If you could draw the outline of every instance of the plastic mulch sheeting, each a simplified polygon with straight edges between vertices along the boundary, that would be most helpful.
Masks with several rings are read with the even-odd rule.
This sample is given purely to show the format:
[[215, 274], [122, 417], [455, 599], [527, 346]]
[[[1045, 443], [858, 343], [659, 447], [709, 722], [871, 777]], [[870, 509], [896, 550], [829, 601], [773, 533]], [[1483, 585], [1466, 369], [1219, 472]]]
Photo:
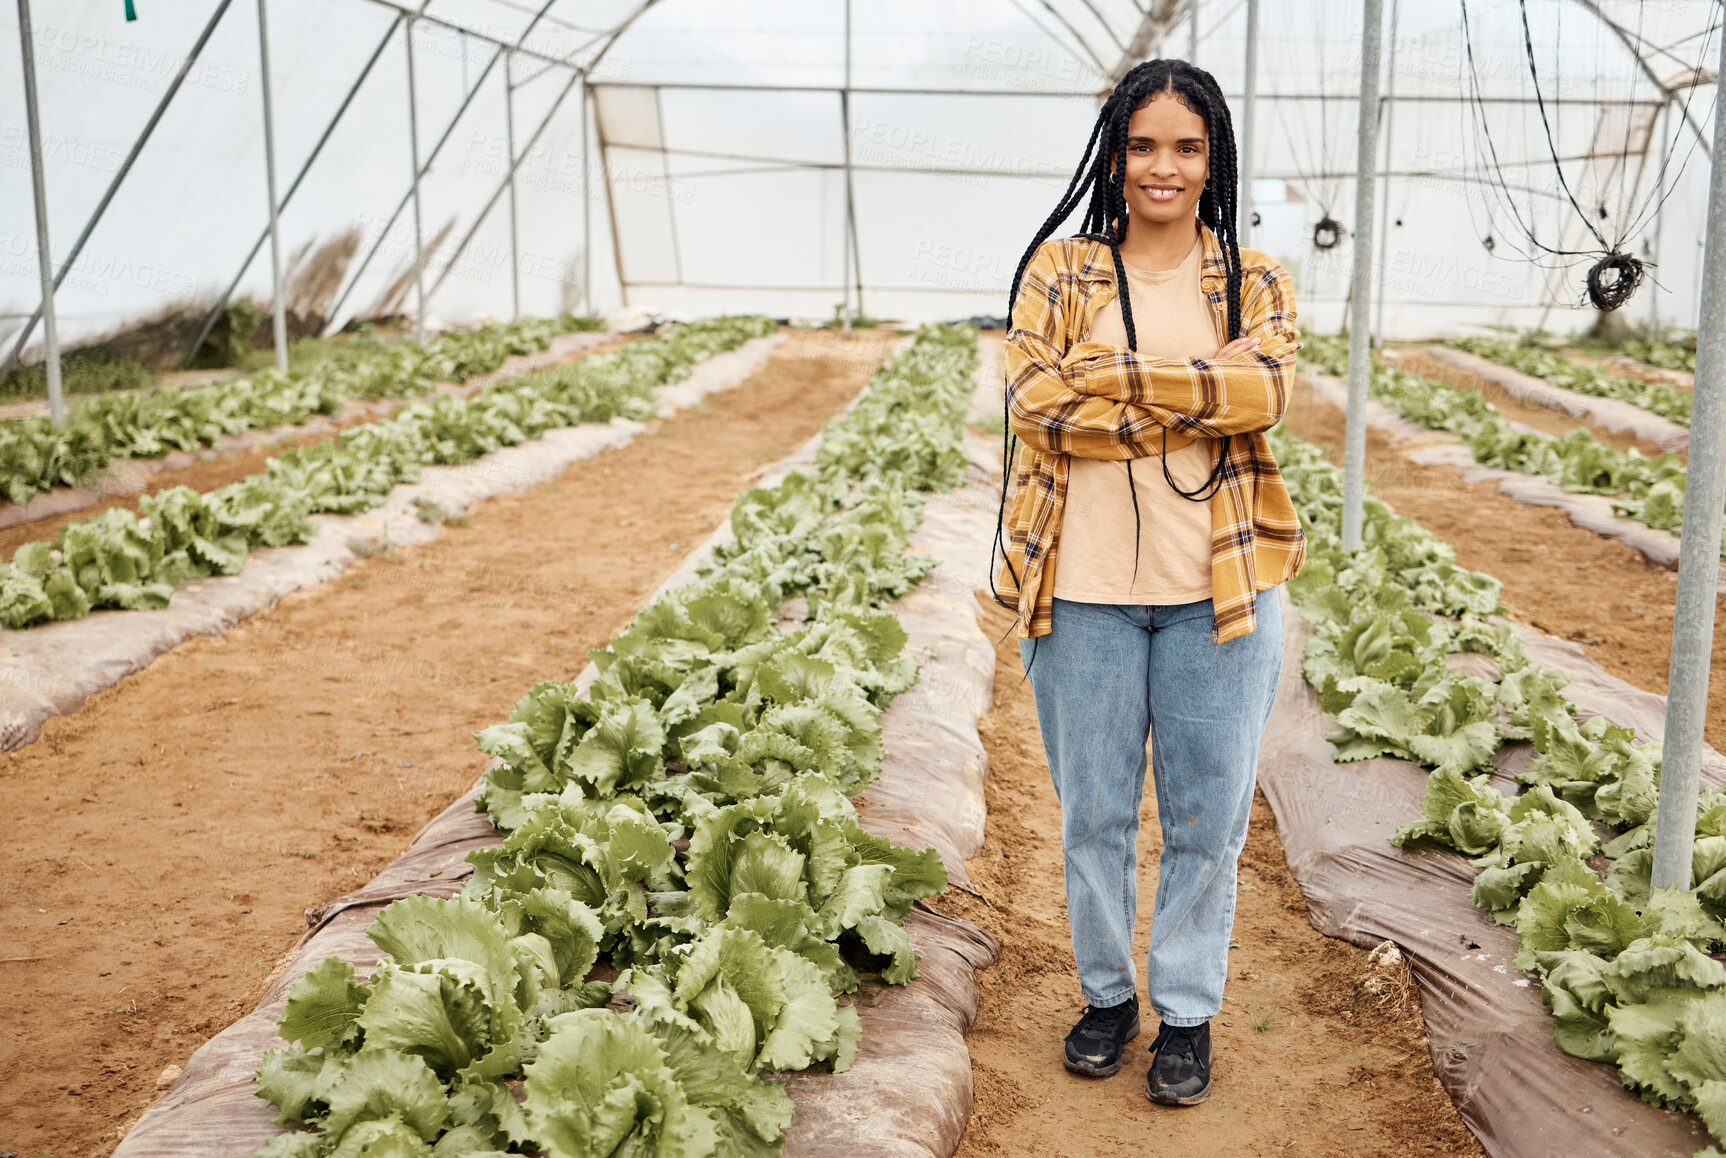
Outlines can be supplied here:
[[[48, 623], [23, 631], [6, 631], [0, 650], [0, 750], [11, 750], [35, 741], [46, 718], [77, 711], [88, 696], [115, 684], [194, 635], [218, 633], [270, 607], [289, 592], [332, 580], [377, 545], [414, 546], [433, 540], [441, 526], [419, 518], [415, 500], [434, 503], [453, 516], [486, 499], [555, 478], [574, 463], [629, 443], [647, 426], [620, 418], [548, 431], [536, 440], [501, 449], [464, 465], [422, 467], [421, 482], [395, 487], [380, 507], [357, 516], [313, 515], [313, 537], [304, 545], [253, 550], [239, 575], [186, 582], [176, 591], [168, 609], [146, 612], [99, 612], [82, 619]], [[687, 407], [706, 394], [735, 387], [748, 379], [785, 337], [777, 333], [698, 363], [687, 378], [659, 391], [666, 412]]]
[[1436, 344], [1426, 351], [1433, 357], [1499, 385], [1516, 398], [1587, 419], [1609, 430], [1627, 432], [1640, 439], [1655, 443], [1667, 451], [1687, 451], [1691, 435], [1688, 428], [1620, 399], [1589, 396], [1553, 385], [1540, 378], [1500, 365], [1480, 356]]
[[[1367, 425], [1386, 434], [1393, 447], [1417, 464], [1454, 467], [1465, 482], [1494, 482], [1501, 493], [1524, 505], [1556, 507], [1564, 512], [1573, 524], [1602, 536], [1619, 540], [1643, 554], [1650, 562], [1672, 570], [1678, 566], [1680, 537], [1615, 514], [1609, 497], [1567, 492], [1546, 478], [1480, 465], [1459, 435], [1448, 431], [1432, 430], [1397, 415], [1375, 399], [1368, 398], [1366, 405]], [[1302, 374], [1317, 398], [1339, 409], [1347, 410], [1347, 384], [1332, 376], [1307, 371]], [[1722, 562], [1716, 589], [1726, 595], [1726, 561]], [[1525, 431], [1533, 428], [1513, 422], [1511, 426]]]
[[[966, 486], [951, 494], [931, 496], [911, 549], [938, 557], [942, 565], [895, 606], [923, 668], [918, 685], [897, 698], [881, 719], [885, 752], [883, 775], [856, 801], [864, 828], [904, 844], [936, 846], [956, 886], [969, 888], [962, 861], [982, 847], [986, 758], [975, 725], [991, 701], [994, 650], [977, 623], [973, 589], [986, 566], [993, 513], [993, 454], [979, 440], [969, 446], [974, 464]], [[991, 964], [999, 947], [985, 931], [918, 906], [905, 925], [921, 958], [918, 979], [903, 988], [867, 981], [853, 999], [864, 1027], [860, 1057], [845, 1074], [810, 1072], [792, 1075], [787, 1086], [798, 1109], [784, 1148], [787, 1156], [843, 1155], [847, 1158], [946, 1158], [957, 1148], [972, 1106], [971, 1067], [963, 1036], [976, 1014], [975, 970]], [[466, 853], [499, 841], [487, 818], [472, 811], [477, 785], [413, 838], [408, 851], [363, 889], [307, 912], [311, 932], [257, 1009], [198, 1049], [173, 1087], [144, 1114], [115, 1152], [116, 1158], [241, 1158], [278, 1132], [271, 1108], [255, 1097], [254, 1072], [266, 1050], [283, 1047], [274, 1027], [293, 982], [328, 955], [342, 956], [368, 975], [382, 954], [363, 934], [383, 905], [407, 895], [454, 896], [470, 871]], [[712, 542], [729, 536], [724, 527], [677, 572], [685, 581]], [[813, 442], [773, 473], [812, 461]]]
[[[1400, 851], [1388, 843], [1395, 828], [1419, 817], [1428, 774], [1413, 764], [1388, 757], [1337, 765], [1325, 735], [1336, 727], [1301, 674], [1301, 653], [1311, 633], [1284, 593], [1286, 646], [1276, 704], [1261, 749], [1259, 782], [1274, 811], [1290, 866], [1306, 897], [1313, 923], [1322, 933], [1368, 947], [1392, 939], [1407, 956], [1416, 974], [1436, 1073], [1488, 1154], [1496, 1157], [1687, 1158], [1709, 1141], [1697, 1118], [1648, 1105], [1620, 1085], [1615, 1067], [1573, 1058], [1559, 1050], [1538, 981], [1525, 977], [1511, 963], [1521, 944], [1513, 928], [1497, 925], [1467, 899], [1474, 872], [1464, 856], [1444, 850]], [[1586, 715], [1600, 714], [1637, 730], [1641, 740], [1661, 739], [1665, 699], [1637, 689], [1603, 671], [1576, 646], [1514, 624], [1535, 663], [1569, 670], [1573, 680], [1563, 692]], [[1533, 757], [1529, 744], [1501, 747], [1494, 784], [1508, 795], [1517, 791], [1512, 776]], [[1708, 748], [1702, 772], [1706, 783], [1726, 783], [1726, 759]], [[1491, 658], [1469, 653], [1448, 660], [1479, 675], [1496, 675]]]

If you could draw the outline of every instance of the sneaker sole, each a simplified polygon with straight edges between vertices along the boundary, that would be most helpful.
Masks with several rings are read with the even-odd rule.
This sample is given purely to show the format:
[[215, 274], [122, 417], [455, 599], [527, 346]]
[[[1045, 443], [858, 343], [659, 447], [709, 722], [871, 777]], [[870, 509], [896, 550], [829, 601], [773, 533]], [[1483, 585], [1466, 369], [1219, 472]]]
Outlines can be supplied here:
[[1124, 1064], [1125, 1056], [1125, 1045], [1139, 1036], [1140, 1029], [1136, 1027], [1127, 1037], [1123, 1043], [1122, 1057], [1113, 1066], [1103, 1067], [1080, 1061], [1075, 1061], [1063, 1053], [1063, 1066], [1068, 1071], [1082, 1076], [1093, 1077], [1108, 1077], [1117, 1074]]
[[1147, 1098], [1155, 1104], [1179, 1107], [1196, 1105], [1207, 1100], [1212, 1088], [1208, 1085], [1197, 1094], [1184, 1097], [1159, 1097], [1152, 1095], [1147, 1091]]

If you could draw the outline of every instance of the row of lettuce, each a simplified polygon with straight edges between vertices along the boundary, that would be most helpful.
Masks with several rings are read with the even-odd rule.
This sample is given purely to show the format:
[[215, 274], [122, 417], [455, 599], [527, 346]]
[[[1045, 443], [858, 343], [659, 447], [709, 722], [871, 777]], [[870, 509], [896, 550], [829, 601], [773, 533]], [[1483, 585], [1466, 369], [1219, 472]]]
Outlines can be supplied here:
[[[1486, 466], [1546, 478], [1567, 492], [1610, 496], [1614, 512], [1659, 530], [1681, 534], [1687, 473], [1683, 458], [1668, 452], [1649, 459], [1634, 448], [1622, 451], [1599, 441], [1585, 426], [1558, 437], [1516, 428], [1474, 387], [1454, 387], [1426, 379], [1399, 368], [1374, 362], [1371, 371], [1370, 394], [1395, 413], [1433, 429], [1458, 433], [1477, 461]], [[1316, 367], [1331, 375], [1346, 376], [1348, 359], [1346, 339], [1334, 337], [1306, 337], [1304, 353]]]
[[1589, 396], [1621, 400], [1685, 427], [1690, 426], [1693, 391], [1668, 384], [1651, 383], [1629, 375], [1614, 374], [1593, 363], [1574, 362], [1552, 349], [1483, 336], [1450, 339], [1448, 345], [1541, 379], [1554, 386]]
[[774, 331], [774, 323], [765, 317], [732, 317], [665, 327], [656, 335], [613, 351], [491, 385], [468, 399], [449, 393], [407, 403], [390, 419], [350, 428], [330, 440], [301, 446], [269, 460], [265, 471], [202, 494], [184, 485], [141, 498], [139, 514], [117, 507], [61, 527], [54, 542], [34, 542], [19, 548], [0, 574], [0, 622], [17, 629], [52, 620], [75, 619], [98, 609], [148, 610], [166, 608], [176, 587], [188, 580], [238, 573], [252, 549], [305, 542], [313, 531], [307, 516], [319, 513], [352, 514], [375, 508], [397, 484], [417, 481], [422, 465], [464, 463], [502, 447], [521, 443], [554, 428], [618, 417], [647, 418], [655, 412], [653, 389], [684, 377], [694, 363]]
[[1656, 368], [1694, 372], [1697, 349], [1698, 333], [1691, 331], [1674, 339], [1648, 338], [1626, 339], [1618, 348], [1622, 354]]
[[445, 336], [425, 346], [409, 341], [357, 341], [335, 345], [327, 358], [286, 373], [273, 369], [182, 390], [170, 387], [90, 398], [74, 404], [61, 427], [42, 417], [0, 420], [0, 498], [19, 506], [53, 487], [83, 485], [93, 480], [115, 460], [160, 457], [174, 451], [195, 452], [251, 430], [303, 424], [314, 415], [335, 415], [350, 401], [410, 397], [428, 392], [439, 382], [461, 382], [496, 369], [510, 356], [542, 351], [561, 333], [603, 328], [599, 319], [566, 316], [485, 326]]
[[[904, 849], [863, 831], [850, 800], [880, 773], [883, 751], [878, 715], [919, 677], [891, 603], [918, 582], [935, 561], [906, 553], [927, 492], [957, 486], [968, 467], [959, 432], [977, 361], [974, 329], [930, 326], [877, 372], [859, 404], [827, 428], [813, 468], [741, 495], [730, 517], [735, 536], [691, 583], [652, 602], [595, 660], [601, 674], [585, 697], [570, 683], [536, 684], [505, 722], [478, 733], [480, 748], [495, 757], [479, 801], [505, 839], [469, 856], [475, 872], [459, 898], [408, 898], [385, 907], [367, 933], [387, 956], [364, 982], [346, 961], [328, 958], [292, 987], [278, 1030], [295, 1047], [266, 1056], [257, 1089], [287, 1123], [315, 1127], [276, 1135], [260, 1158], [374, 1154], [455, 1156], [528, 1151], [559, 1157], [779, 1154], [794, 1111], [780, 1075], [824, 1063], [841, 1072], [857, 1057], [861, 1027], [855, 1008], [838, 1000], [874, 971], [889, 985], [913, 980], [917, 961], [903, 923], [915, 900], [944, 891], [947, 875], [934, 849]], [[805, 596], [808, 617], [790, 631], [778, 625], [786, 599]]]
[[[1726, 937], [1726, 789], [1706, 789], [1699, 813], [1692, 888], [1652, 890], [1651, 857], [1661, 760], [1659, 743], [1636, 743], [1633, 731], [1596, 716], [1583, 721], [1562, 693], [1568, 673], [1534, 664], [1511, 627], [1486, 621], [1499, 607], [1499, 581], [1458, 567], [1452, 547], [1368, 495], [1361, 552], [1341, 551], [1341, 478], [1320, 450], [1278, 428], [1271, 440], [1309, 536], [1309, 560], [1288, 591], [1314, 633], [1304, 652], [1302, 671], [1339, 727], [1329, 735], [1337, 762], [1391, 755], [1432, 769], [1420, 818], [1394, 834], [1398, 846], [1440, 845], [1467, 855], [1477, 871], [1470, 898], [1499, 923], [1515, 927], [1522, 944], [1515, 965], [1537, 976], [1555, 1019], [1557, 1044], [1573, 1056], [1617, 1065], [1622, 1082], [1650, 1103], [1698, 1113], [1716, 1140], [1726, 1137], [1726, 968], [1710, 954]], [[1494, 753], [1506, 742], [1528, 742], [1537, 755], [1516, 778], [1522, 790], [1509, 800], [1489, 783]], [[1446, 655], [1479, 652], [1497, 661], [1497, 681], [1467, 674], [1446, 664]]]

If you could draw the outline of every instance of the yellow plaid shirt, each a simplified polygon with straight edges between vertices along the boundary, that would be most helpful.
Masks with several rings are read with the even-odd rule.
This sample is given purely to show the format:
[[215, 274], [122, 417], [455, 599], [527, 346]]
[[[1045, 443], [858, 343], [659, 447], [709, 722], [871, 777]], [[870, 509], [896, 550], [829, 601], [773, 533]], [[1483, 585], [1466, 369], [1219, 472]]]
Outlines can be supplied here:
[[[1159, 454], [1178, 449], [1201, 437], [1232, 436], [1219, 488], [1212, 498], [1213, 641], [1220, 644], [1256, 629], [1255, 593], [1293, 578], [1304, 561], [1307, 541], [1264, 432], [1278, 423], [1285, 412], [1299, 343], [1290, 279], [1279, 263], [1260, 252], [1242, 249], [1242, 333], [1261, 342], [1254, 354], [1224, 362], [1142, 358], [1123, 347], [1088, 341], [1095, 317], [1117, 295], [1111, 252], [1099, 242], [1067, 237], [1043, 243], [1025, 272], [1007, 338], [1007, 389], [1010, 427], [1023, 443], [1013, 465], [1015, 492], [1007, 522], [1006, 561], [996, 581], [1001, 605], [1018, 613], [1020, 638], [1041, 636], [1051, 631], [1054, 566], [1072, 456], [1112, 461]], [[1221, 245], [1212, 231], [1200, 224], [1205, 250], [1200, 287], [1211, 303], [1220, 345], [1227, 341], [1227, 281]]]

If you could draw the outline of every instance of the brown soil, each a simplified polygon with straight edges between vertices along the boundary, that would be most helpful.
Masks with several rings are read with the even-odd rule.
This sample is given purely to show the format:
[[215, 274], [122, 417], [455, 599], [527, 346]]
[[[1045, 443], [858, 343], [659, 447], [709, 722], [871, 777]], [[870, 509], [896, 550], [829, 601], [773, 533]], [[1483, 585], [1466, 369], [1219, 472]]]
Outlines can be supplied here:
[[720, 523], [755, 471], [798, 447], [857, 392], [894, 335], [798, 332], [751, 381], [659, 424], [627, 447], [572, 466], [558, 480], [486, 503], [427, 547], [372, 556], [331, 584], [289, 595], [274, 609], [219, 636], [194, 639], [45, 729], [38, 743], [0, 757], [0, 809], [29, 821], [12, 827], [0, 853], [0, 944], [8, 1013], [0, 1058], [0, 1151], [82, 1158], [109, 1153], [123, 1130], [156, 1095], [157, 1077], [256, 1003], [272, 970], [306, 928], [302, 911], [360, 886], [403, 850], [414, 832], [470, 786], [485, 764], [471, 733], [502, 718], [535, 680], [574, 678], [592, 649], [613, 637], [691, 547]]
[[[1392, 364], [1427, 379], [1458, 387], [1479, 389], [1486, 400], [1494, 405], [1506, 419], [1521, 422], [1551, 436], [1562, 436], [1581, 426], [1588, 428], [1599, 441], [1622, 451], [1634, 448], [1651, 459], [1667, 452], [1658, 443], [1636, 437], [1626, 432], [1610, 430], [1589, 420], [1536, 404], [1523, 402], [1496, 383], [1436, 358], [1422, 350], [1402, 350]], [[1685, 452], [1677, 452], [1681, 460], [1688, 457]]]
[[[19, 547], [34, 541], [54, 541], [62, 526], [92, 518], [110, 507], [138, 511], [140, 498], [184, 485], [203, 493], [265, 471], [269, 459], [295, 448], [334, 440], [336, 431], [378, 421], [413, 399], [389, 400], [383, 408], [342, 421], [326, 419], [327, 427], [315, 432], [287, 435], [244, 451], [210, 453], [187, 466], [149, 475], [141, 492], [107, 495], [88, 507], [0, 529], [0, 557], [9, 558]], [[615, 348], [630, 339], [624, 338], [603, 345], [589, 348], [550, 365], [560, 365]]]
[[[1520, 505], [1488, 482], [1467, 485], [1453, 468], [1417, 465], [1390, 448], [1384, 434], [1368, 428], [1367, 472], [1377, 494], [1400, 514], [1409, 515], [1455, 547], [1459, 564], [1493, 575], [1504, 583], [1503, 601], [1512, 617], [1556, 636], [1575, 641], [1606, 670], [1645, 690], [1662, 694], [1667, 691], [1677, 573], [1649, 563], [1639, 551], [1576, 526], [1559, 509]], [[1344, 412], [1318, 399], [1301, 378], [1285, 420], [1293, 432], [1324, 447], [1332, 461], [1340, 465], [1344, 430]], [[1717, 749], [1726, 750], [1726, 680], [1710, 681], [1706, 740]], [[1726, 671], [1726, 612], [1718, 605], [1711, 665]]]
[[[985, 603], [985, 628], [998, 640], [995, 702], [980, 726], [990, 763], [986, 844], [966, 870], [989, 904], [950, 891], [940, 907], [989, 928], [1004, 944], [999, 962], [980, 974], [979, 1017], [969, 1036], [977, 1104], [957, 1158], [1009, 1155], [1375, 1155], [1473, 1156], [1482, 1152], [1433, 1074], [1416, 995], [1385, 1003], [1361, 987], [1369, 972], [1367, 952], [1314, 931], [1262, 795], [1256, 800], [1244, 855], [1229, 984], [1222, 1014], [1213, 1022], [1215, 1088], [1199, 1107], [1173, 1110], [1151, 1104], [1143, 1093], [1154, 1013], [1117, 1076], [1102, 1081], [1073, 1076], [1061, 1068], [1062, 1038], [1082, 1011], [1065, 914], [1058, 804], [1050, 784], [1028, 685], [1004, 613]], [[1147, 902], [1154, 893], [1159, 838], [1154, 794], [1147, 792], [1140, 838], [1140, 894]], [[1135, 943], [1142, 963], [1150, 929], [1146, 920]]]

